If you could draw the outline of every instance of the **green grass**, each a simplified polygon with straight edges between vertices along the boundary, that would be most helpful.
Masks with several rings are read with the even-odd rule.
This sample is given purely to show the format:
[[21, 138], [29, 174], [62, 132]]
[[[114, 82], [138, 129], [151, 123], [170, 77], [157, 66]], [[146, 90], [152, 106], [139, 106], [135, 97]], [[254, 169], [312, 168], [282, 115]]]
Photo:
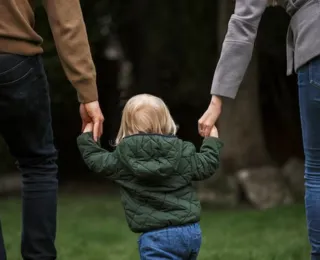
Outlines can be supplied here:
[[[304, 211], [303, 206], [294, 206], [261, 212], [248, 210], [232, 211], [204, 210], [201, 223], [203, 234], [203, 242], [199, 259], [204, 260], [304, 260], [308, 259], [309, 246], [307, 240]], [[130, 232], [125, 221], [120, 202], [117, 198], [104, 195], [73, 195], [61, 195], [59, 202], [59, 210], [57, 244], [60, 260], [135, 260], [139, 259], [137, 247], [137, 235]], [[0, 207], [5, 239], [9, 260], [20, 260], [19, 250], [20, 238], [20, 200], [16, 198], [0, 200]]]

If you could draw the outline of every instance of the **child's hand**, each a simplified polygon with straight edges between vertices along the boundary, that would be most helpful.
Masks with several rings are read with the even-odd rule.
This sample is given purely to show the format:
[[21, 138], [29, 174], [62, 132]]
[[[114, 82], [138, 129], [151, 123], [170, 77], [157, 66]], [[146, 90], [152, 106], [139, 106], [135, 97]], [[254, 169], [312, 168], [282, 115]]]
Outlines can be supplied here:
[[83, 133], [92, 132], [93, 132], [93, 123], [88, 123], [85, 127], [83, 131]]
[[214, 127], [213, 125], [213, 129], [212, 127], [210, 134], [211, 137], [215, 137], [218, 138], [219, 137], [218, 130], [215, 125]]

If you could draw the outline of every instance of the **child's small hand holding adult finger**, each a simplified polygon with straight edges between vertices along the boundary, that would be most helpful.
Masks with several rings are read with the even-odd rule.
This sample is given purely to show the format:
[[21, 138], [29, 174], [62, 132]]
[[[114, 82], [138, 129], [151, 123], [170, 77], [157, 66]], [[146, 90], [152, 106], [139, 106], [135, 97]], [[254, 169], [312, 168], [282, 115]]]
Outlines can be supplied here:
[[213, 125], [213, 129], [212, 127], [210, 134], [211, 137], [215, 137], [218, 138], [219, 137], [218, 130], [215, 125], [214, 127]]
[[93, 132], [93, 123], [88, 123], [85, 127], [83, 133], [92, 132]]

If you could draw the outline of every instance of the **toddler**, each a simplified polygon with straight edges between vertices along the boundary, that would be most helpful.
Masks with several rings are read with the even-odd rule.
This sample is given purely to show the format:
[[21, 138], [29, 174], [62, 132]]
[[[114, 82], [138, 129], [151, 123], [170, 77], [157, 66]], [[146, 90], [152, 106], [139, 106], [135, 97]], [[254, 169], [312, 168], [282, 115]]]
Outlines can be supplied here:
[[133, 232], [140, 233], [139, 244], [140, 259], [145, 260], [169, 259], [176, 260], [192, 260], [197, 259], [201, 244], [200, 214], [201, 208], [196, 192], [192, 185], [192, 181], [199, 181], [207, 179], [214, 174], [219, 165], [219, 156], [222, 143], [218, 138], [218, 132], [214, 126], [209, 137], [205, 138], [198, 154], [193, 143], [183, 141], [176, 136], [177, 128], [166, 105], [160, 98], [146, 94], [141, 94], [133, 97], [128, 101], [124, 108], [119, 132], [115, 142], [116, 148], [114, 152], [108, 152], [95, 142], [92, 135], [92, 124], [87, 125], [82, 135], [78, 137], [78, 146], [84, 160], [90, 170], [100, 173], [120, 185], [121, 198], [128, 225]]

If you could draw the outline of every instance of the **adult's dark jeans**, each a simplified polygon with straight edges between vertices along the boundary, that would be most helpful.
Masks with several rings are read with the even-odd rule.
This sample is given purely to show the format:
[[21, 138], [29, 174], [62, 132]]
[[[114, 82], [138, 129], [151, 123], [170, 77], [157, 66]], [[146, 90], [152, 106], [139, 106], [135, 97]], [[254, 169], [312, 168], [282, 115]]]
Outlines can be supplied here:
[[320, 57], [317, 57], [298, 70], [298, 75], [300, 108], [304, 148], [305, 158], [305, 202], [307, 222], [308, 231], [310, 243], [312, 248], [311, 257], [312, 260], [320, 260]]
[[[58, 184], [57, 177], [57, 167], [56, 163], [57, 153], [53, 143], [53, 136], [51, 120], [50, 102], [48, 84], [41, 57], [37, 56], [28, 57], [9, 54], [0, 54], [0, 133], [6, 142], [11, 153], [17, 160], [22, 176], [22, 230], [21, 253], [24, 260], [51, 260], [56, 259], [55, 239], [56, 233], [57, 195]], [[0, 260], [6, 259], [2, 236], [0, 232]]]

